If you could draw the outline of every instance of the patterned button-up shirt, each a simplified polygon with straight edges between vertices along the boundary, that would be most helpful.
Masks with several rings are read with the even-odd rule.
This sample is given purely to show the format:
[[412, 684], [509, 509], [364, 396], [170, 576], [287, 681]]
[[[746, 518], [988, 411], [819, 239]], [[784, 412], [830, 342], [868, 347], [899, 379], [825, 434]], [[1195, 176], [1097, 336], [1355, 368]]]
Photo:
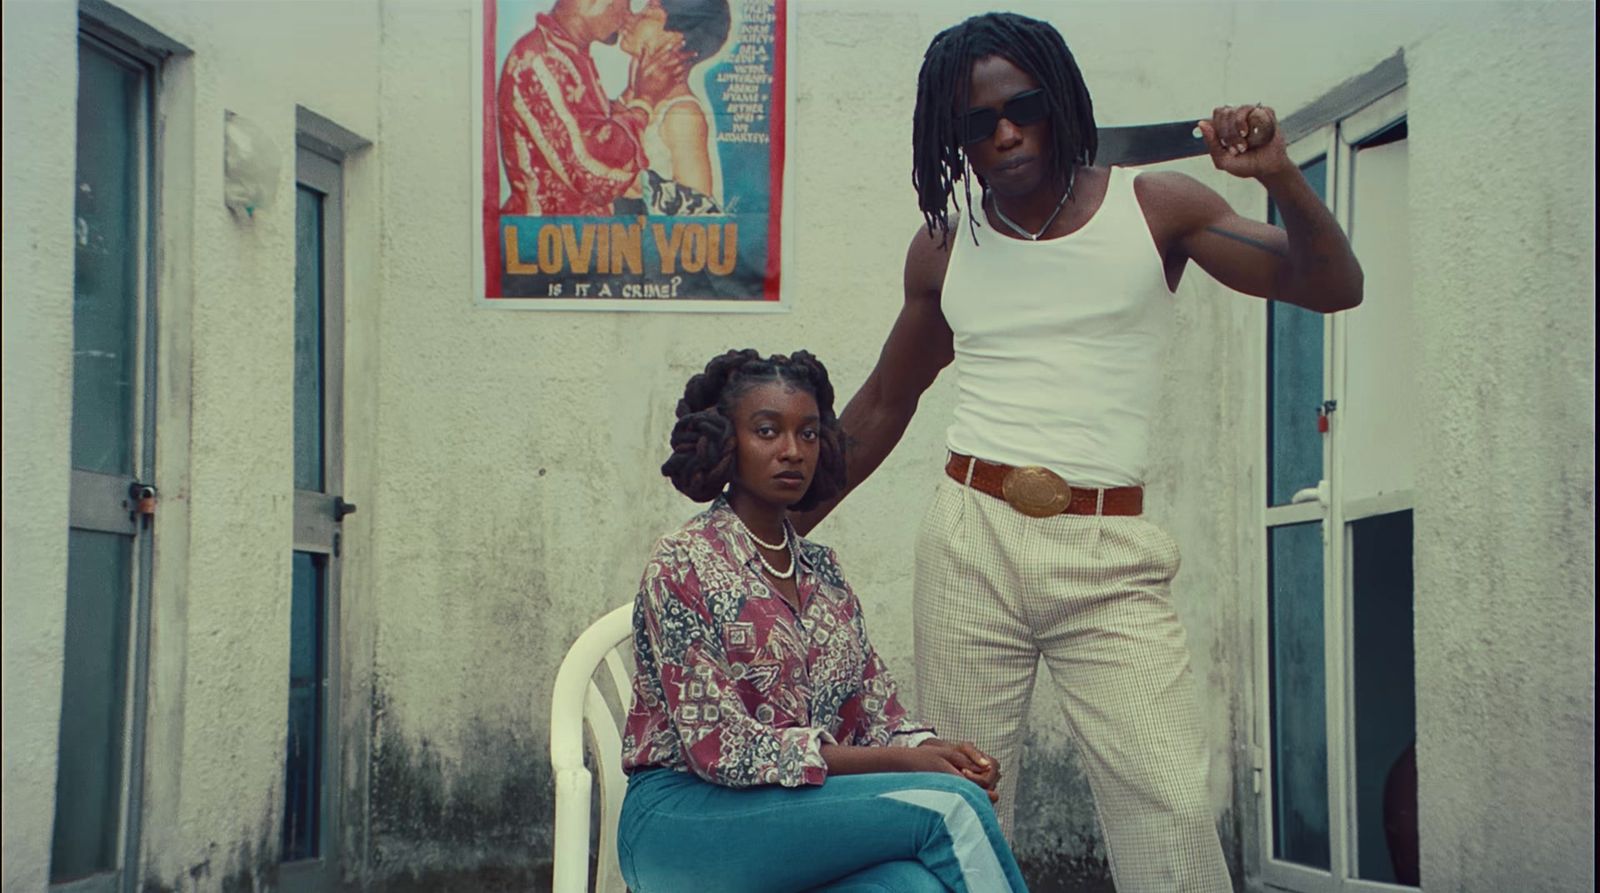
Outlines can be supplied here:
[[625, 106], [606, 97], [593, 59], [549, 15], [537, 15], [535, 28], [518, 40], [505, 59], [497, 94], [501, 154], [510, 192], [501, 209], [502, 215], [612, 215], [612, 202], [631, 187], [646, 164], [641, 139], [650, 117], [649, 107], [641, 102]]
[[798, 612], [764, 580], [760, 559], [723, 497], [660, 543], [644, 574], [634, 611], [634, 645], [637, 668], [623, 745], [625, 771], [661, 766], [691, 772], [710, 782], [730, 787], [821, 784], [827, 775], [821, 744], [912, 746], [931, 736], [931, 730], [914, 726], [900, 702], [891, 676], [866, 636], [860, 604], [843, 577], [833, 550], [798, 538]]

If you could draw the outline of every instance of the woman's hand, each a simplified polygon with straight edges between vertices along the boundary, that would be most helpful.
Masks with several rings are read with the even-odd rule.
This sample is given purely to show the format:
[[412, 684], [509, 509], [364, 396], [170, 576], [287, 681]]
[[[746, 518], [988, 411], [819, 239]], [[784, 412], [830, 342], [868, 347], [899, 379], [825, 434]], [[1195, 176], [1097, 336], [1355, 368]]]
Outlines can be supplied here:
[[962, 742], [956, 747], [973, 761], [976, 768], [962, 771], [964, 775], [978, 784], [991, 794], [991, 801], [998, 801], [997, 785], [1001, 777], [1001, 771], [997, 760], [983, 752], [970, 742]]
[[[953, 745], [939, 739], [929, 739], [910, 751], [928, 751], [953, 772], [977, 784], [986, 791], [992, 803], [998, 802], [997, 784], [1001, 776], [999, 762], [987, 755], [970, 742], [962, 742]], [[948, 771], [939, 769], [921, 771]]]
[[929, 739], [916, 747], [878, 746], [855, 746], [823, 743], [819, 749], [831, 775], [844, 775], [889, 772], [931, 772], [957, 775], [972, 782], [985, 790], [992, 802], [998, 802], [997, 784], [1001, 776], [998, 762], [968, 742], [953, 745], [938, 739]]
[[931, 741], [913, 748], [894, 748], [898, 771], [913, 772], [935, 772], [961, 776], [963, 773], [952, 750], [946, 745], [934, 745]]

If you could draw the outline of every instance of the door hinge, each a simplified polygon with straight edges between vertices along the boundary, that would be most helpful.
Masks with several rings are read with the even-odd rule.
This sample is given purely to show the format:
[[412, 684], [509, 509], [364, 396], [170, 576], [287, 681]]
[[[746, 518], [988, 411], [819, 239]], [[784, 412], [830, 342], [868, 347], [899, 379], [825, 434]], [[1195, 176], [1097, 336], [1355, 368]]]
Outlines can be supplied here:
[[332, 553], [335, 558], [341, 557], [342, 537], [341, 532], [335, 531], [333, 535], [332, 544]]
[[1265, 754], [1262, 748], [1252, 745], [1250, 749], [1252, 762], [1252, 792], [1257, 795], [1262, 794], [1264, 779]]

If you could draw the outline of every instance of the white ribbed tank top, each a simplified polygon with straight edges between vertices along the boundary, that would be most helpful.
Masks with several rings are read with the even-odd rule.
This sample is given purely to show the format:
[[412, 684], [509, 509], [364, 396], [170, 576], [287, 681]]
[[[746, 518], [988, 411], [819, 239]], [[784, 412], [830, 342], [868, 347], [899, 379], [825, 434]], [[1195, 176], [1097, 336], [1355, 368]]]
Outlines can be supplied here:
[[1134, 192], [1134, 171], [1111, 167], [1104, 202], [1085, 225], [1067, 236], [1034, 242], [1005, 237], [986, 225], [978, 229], [979, 244], [974, 245], [964, 219], [951, 233], [950, 256], [941, 296], [942, 313], [953, 331], [959, 397], [946, 442], [951, 451], [1011, 465], [1040, 465], [1077, 485], [1107, 487], [1143, 484], [1147, 466], [1149, 421], [1154, 409], [1173, 309], [1162, 262]]

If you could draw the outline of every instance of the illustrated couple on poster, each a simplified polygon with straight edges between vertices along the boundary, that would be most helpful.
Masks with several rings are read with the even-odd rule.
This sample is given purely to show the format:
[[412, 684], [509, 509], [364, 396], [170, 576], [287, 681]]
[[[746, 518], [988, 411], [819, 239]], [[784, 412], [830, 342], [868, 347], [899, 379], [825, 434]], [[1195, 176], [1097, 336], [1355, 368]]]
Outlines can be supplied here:
[[729, 0], [536, 0], [523, 4], [500, 2], [502, 26], [524, 32], [506, 54], [497, 85], [498, 122], [504, 191], [501, 214], [528, 216], [699, 215], [723, 213], [720, 163], [715, 147], [715, 116], [709, 114], [704, 84], [706, 66], [726, 48], [733, 25]]

